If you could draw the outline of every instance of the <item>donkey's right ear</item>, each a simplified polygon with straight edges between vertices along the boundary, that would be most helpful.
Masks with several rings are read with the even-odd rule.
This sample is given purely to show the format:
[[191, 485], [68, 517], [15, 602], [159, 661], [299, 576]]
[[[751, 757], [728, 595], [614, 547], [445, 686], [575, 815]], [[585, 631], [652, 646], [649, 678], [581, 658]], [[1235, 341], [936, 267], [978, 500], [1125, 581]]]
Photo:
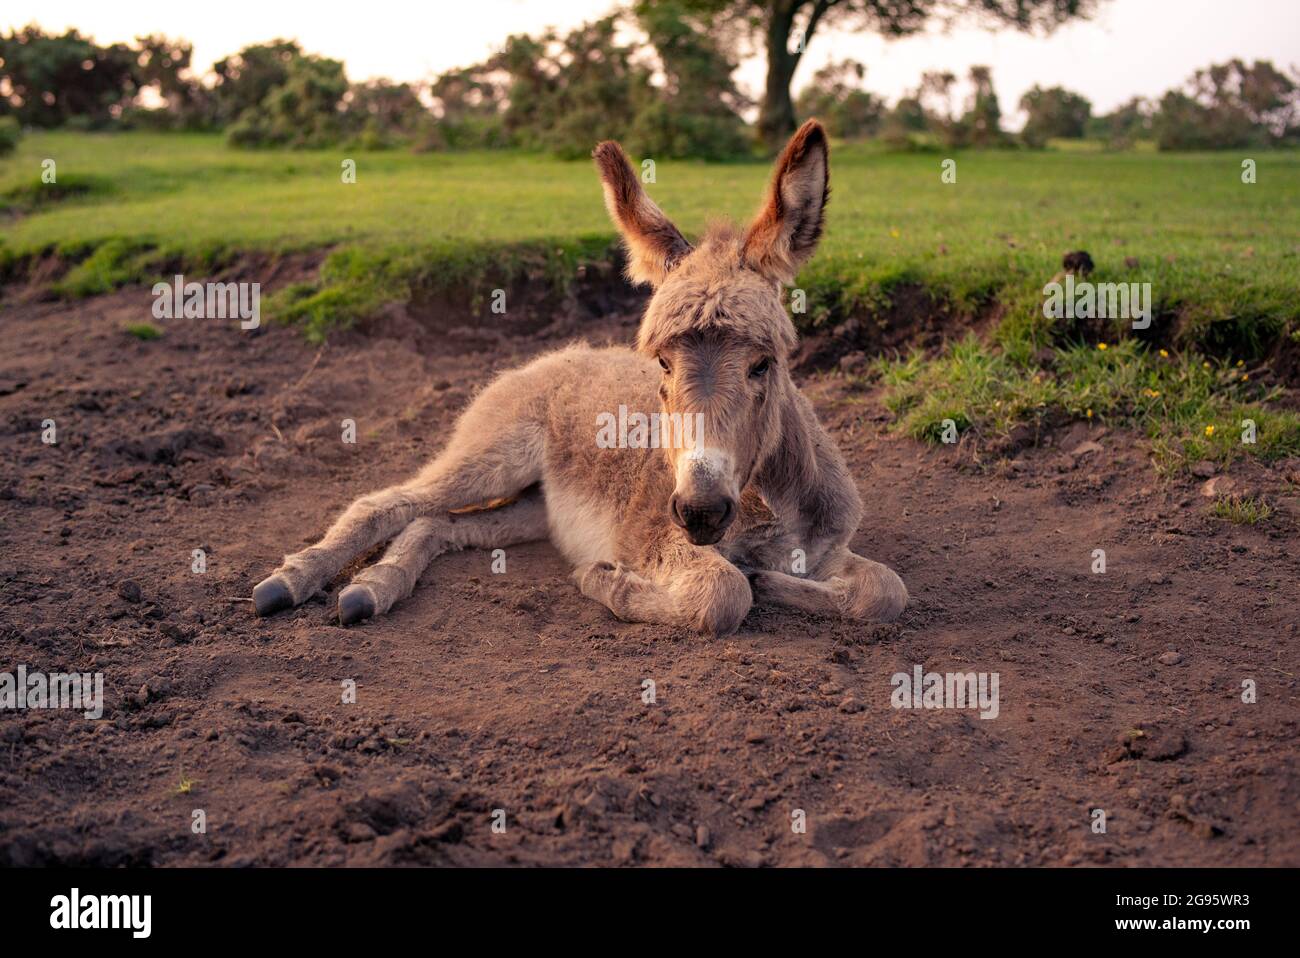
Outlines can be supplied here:
[[607, 208], [622, 236], [628, 252], [627, 276], [634, 282], [659, 286], [669, 273], [691, 250], [690, 244], [645, 192], [622, 148], [616, 142], [606, 141], [598, 145], [593, 154], [602, 181]]

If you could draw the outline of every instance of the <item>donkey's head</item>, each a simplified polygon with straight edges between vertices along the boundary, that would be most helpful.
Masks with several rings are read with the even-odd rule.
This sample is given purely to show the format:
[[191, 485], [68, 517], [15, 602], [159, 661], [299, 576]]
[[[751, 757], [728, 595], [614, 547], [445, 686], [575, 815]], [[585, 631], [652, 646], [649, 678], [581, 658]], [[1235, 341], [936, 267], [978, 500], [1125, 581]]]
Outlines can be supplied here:
[[703, 421], [703, 434], [689, 443], [665, 443], [676, 486], [667, 506], [670, 516], [696, 545], [716, 543], [733, 520], [742, 490], [781, 438], [782, 412], [795, 397], [788, 366], [797, 335], [781, 303], [781, 289], [812, 254], [821, 235], [828, 192], [828, 146], [824, 129], [810, 120], [795, 133], [778, 160], [763, 206], [754, 221], [743, 230], [724, 225], [714, 226], [694, 248], [645, 193], [623, 150], [614, 142], [600, 143], [594, 154], [603, 182], [607, 206], [627, 246], [629, 279], [655, 287], [638, 334], [638, 350], [658, 360], [664, 372], [659, 396], [670, 423]]

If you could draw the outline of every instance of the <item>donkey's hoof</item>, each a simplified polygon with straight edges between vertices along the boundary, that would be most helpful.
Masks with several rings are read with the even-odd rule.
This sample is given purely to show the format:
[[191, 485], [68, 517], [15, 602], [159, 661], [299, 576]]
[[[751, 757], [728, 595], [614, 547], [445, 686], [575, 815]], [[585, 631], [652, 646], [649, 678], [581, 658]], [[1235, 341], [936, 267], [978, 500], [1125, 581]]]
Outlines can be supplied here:
[[346, 626], [373, 617], [376, 611], [375, 599], [367, 587], [353, 584], [349, 586], [340, 593], [338, 601], [338, 611], [341, 624]]
[[264, 580], [256, 586], [253, 592], [253, 599], [256, 612], [259, 616], [268, 616], [285, 609], [291, 608], [294, 604], [292, 595], [288, 587], [280, 577], [272, 576]]

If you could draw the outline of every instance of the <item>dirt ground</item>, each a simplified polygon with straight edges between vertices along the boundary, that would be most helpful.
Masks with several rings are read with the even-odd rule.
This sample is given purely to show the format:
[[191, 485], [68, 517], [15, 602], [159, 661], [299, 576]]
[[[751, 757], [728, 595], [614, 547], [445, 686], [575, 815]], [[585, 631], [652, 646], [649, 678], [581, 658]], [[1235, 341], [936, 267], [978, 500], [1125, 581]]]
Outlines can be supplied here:
[[[251, 336], [220, 320], [162, 320], [163, 338], [142, 343], [122, 328], [151, 320], [149, 290], [136, 289], [73, 304], [9, 297], [0, 367], [0, 670], [102, 671], [107, 705], [102, 722], [61, 710], [0, 710], [0, 864], [303, 865], [447, 864], [856, 865], [1300, 865], [1297, 645], [1300, 624], [1297, 463], [1233, 470], [1281, 506], [1269, 524], [1243, 528], [1212, 518], [1196, 479], [1160, 480], [1137, 436], [1075, 424], [1006, 459], [889, 436], [880, 402], [833, 370], [801, 379], [859, 478], [868, 513], [853, 547], [899, 570], [914, 600], [898, 624], [870, 628], [757, 607], [732, 637], [711, 641], [668, 628], [622, 623], [578, 593], [548, 543], [509, 548], [504, 575], [481, 550], [437, 559], [414, 596], [380, 619], [346, 630], [334, 620], [333, 593], [266, 621], [254, 617], [248, 595], [284, 554], [314, 540], [352, 497], [404, 477], [438, 449], [458, 412], [492, 373], [579, 335], [596, 342], [630, 342], [638, 316], [627, 310], [504, 336], [399, 308], [319, 349], [284, 327]], [[892, 674], [924, 670], [999, 674], [1000, 714], [891, 708]], [[56, 420], [58, 445], [40, 442], [44, 419]], [[356, 420], [357, 443], [341, 442], [341, 420]], [[656, 703], [642, 703], [642, 680], [655, 680]], [[1254, 680], [1259, 701], [1242, 702], [1242, 681]], [[1107, 551], [1106, 573], [1091, 572], [1096, 548]], [[192, 572], [193, 549], [205, 550], [207, 572]], [[340, 701], [347, 679], [356, 681], [356, 704]], [[206, 815], [206, 834], [191, 831], [196, 808]], [[1106, 832], [1092, 830], [1096, 808], [1105, 810]]]

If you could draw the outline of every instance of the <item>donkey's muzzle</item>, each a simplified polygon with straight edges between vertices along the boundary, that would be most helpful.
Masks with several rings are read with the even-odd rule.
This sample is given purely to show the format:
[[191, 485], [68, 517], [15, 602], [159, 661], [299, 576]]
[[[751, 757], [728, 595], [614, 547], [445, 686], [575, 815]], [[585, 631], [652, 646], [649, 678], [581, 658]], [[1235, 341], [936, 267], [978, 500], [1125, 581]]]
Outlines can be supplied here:
[[674, 523], [684, 530], [692, 543], [698, 545], [709, 545], [717, 542], [734, 519], [736, 510], [734, 501], [727, 496], [701, 500], [684, 501], [676, 494], [672, 495], [669, 505], [670, 517]]

